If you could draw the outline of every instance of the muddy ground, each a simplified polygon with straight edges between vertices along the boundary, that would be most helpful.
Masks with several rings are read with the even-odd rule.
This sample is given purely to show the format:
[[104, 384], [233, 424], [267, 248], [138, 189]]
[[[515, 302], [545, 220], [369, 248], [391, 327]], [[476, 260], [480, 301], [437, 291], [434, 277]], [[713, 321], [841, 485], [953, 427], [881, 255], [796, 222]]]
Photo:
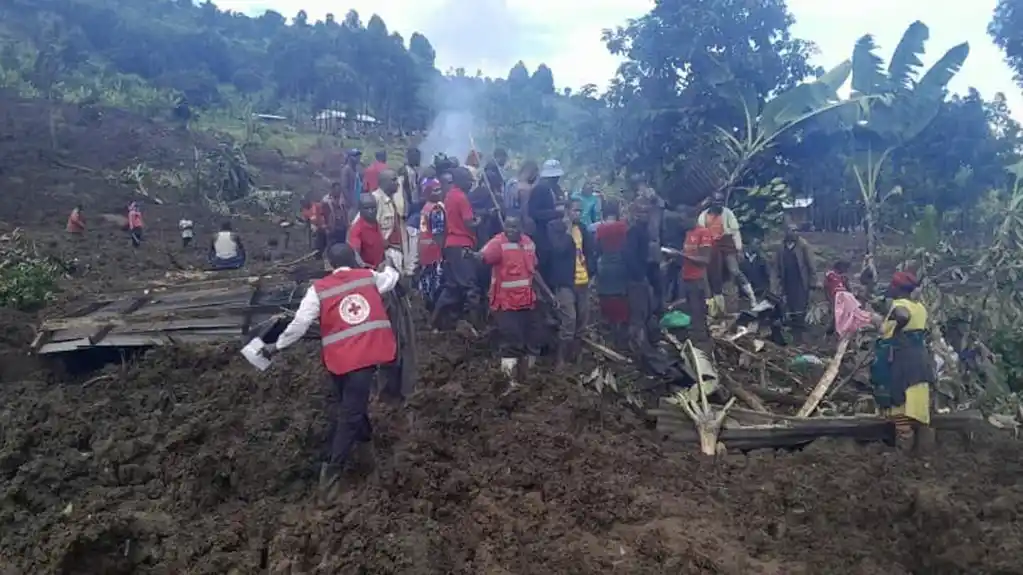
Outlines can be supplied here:
[[[536, 573], [805, 574], [1023, 574], [1023, 492], [1019, 443], [1007, 437], [981, 437], [968, 444], [956, 437], [941, 437], [936, 453], [917, 458], [886, 447], [819, 441], [800, 453], [755, 453], [705, 461], [683, 448], [661, 442], [629, 411], [602, 403], [581, 391], [573, 378], [540, 372], [525, 392], [502, 398], [493, 393], [499, 379], [491, 355], [451, 337], [422, 332], [424, 364], [420, 390], [403, 412], [375, 405], [377, 471], [367, 479], [348, 478], [339, 498], [327, 502], [317, 495], [315, 468], [325, 436], [331, 398], [312, 344], [286, 352], [272, 371], [260, 376], [236, 354], [237, 346], [163, 349], [103, 372], [68, 378], [29, 363], [1, 375], [0, 406], [0, 573], [123, 574], [132, 573], [279, 573], [532, 574]], [[105, 209], [121, 209], [131, 190], [107, 189], [89, 177], [26, 153], [13, 163], [3, 159], [1, 222], [25, 227], [53, 249], [71, 250], [95, 264], [85, 277], [70, 282], [68, 296], [162, 276], [167, 260], [156, 250], [174, 248], [176, 216], [190, 207], [154, 207], [150, 221], [167, 236], [134, 252], [117, 230], [89, 235], [86, 246], [70, 245], [60, 232], [72, 195], [58, 186], [72, 184]], [[191, 153], [173, 131], [124, 117], [84, 143], [129, 142], [134, 133], [152, 148], [134, 144], [101, 152], [69, 149], [68, 162], [127, 162], [134, 150], [153, 149], [166, 156]], [[29, 343], [34, 316], [4, 312], [0, 346], [13, 355]], [[25, 128], [16, 131], [22, 146], [45, 146], [47, 138]], [[10, 193], [27, 194], [31, 186], [39, 201], [8, 202]], [[258, 238], [277, 230], [253, 222], [247, 233]], [[31, 115], [9, 113], [4, 135]], [[4, 158], [21, 147], [2, 137]]]

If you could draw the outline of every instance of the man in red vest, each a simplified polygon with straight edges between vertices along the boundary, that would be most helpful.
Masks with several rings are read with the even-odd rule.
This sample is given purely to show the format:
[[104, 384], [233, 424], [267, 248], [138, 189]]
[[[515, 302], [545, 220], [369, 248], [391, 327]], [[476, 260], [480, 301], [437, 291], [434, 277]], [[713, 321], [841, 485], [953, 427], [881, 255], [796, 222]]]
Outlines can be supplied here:
[[511, 390], [517, 387], [524, 380], [531, 364], [535, 362], [535, 347], [529, 343], [535, 335], [536, 293], [533, 287], [533, 277], [537, 267], [536, 245], [527, 235], [523, 234], [520, 219], [510, 216], [504, 222], [504, 232], [493, 237], [480, 252], [480, 256], [485, 264], [492, 266], [492, 274], [489, 303], [497, 322], [502, 372], [509, 377]]
[[[360, 458], [370, 465], [371, 426], [368, 416], [368, 405], [378, 367], [393, 363], [397, 356], [397, 341], [382, 296], [394, 289], [400, 277], [398, 271], [385, 262], [375, 271], [358, 267], [355, 252], [347, 244], [334, 244], [328, 248], [327, 258], [334, 271], [325, 277], [314, 282], [306, 292], [294, 318], [275, 342], [264, 347], [263, 354], [268, 358], [302, 338], [312, 323], [318, 320], [320, 326], [322, 359], [340, 397], [340, 407], [328, 462], [321, 467], [320, 480], [322, 487], [327, 488], [334, 484], [356, 445], [364, 448]], [[388, 381], [381, 391], [385, 394], [399, 394], [397, 381]], [[379, 370], [389, 377], [395, 374], [391, 369]]]

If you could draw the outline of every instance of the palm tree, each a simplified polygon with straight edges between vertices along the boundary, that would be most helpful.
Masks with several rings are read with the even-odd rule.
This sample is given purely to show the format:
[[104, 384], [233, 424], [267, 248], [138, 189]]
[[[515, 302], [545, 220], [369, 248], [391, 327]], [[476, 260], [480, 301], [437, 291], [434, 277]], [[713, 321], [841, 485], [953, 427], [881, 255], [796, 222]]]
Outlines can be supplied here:
[[885, 71], [883, 59], [876, 54], [878, 48], [871, 35], [862, 36], [855, 45], [852, 60], [852, 98], [860, 98], [859, 105], [843, 109], [845, 123], [851, 126], [852, 138], [855, 148], [851, 164], [864, 203], [867, 232], [867, 254], [873, 256], [876, 246], [876, 226], [881, 206], [891, 194], [879, 195], [878, 184], [882, 170], [894, 151], [920, 134], [937, 115], [946, 94], [948, 84], [961, 68], [969, 53], [969, 44], [964, 42], [950, 49], [923, 74], [919, 74], [924, 46], [929, 36], [929, 29], [924, 23], [917, 21], [909, 25], [896, 48]]

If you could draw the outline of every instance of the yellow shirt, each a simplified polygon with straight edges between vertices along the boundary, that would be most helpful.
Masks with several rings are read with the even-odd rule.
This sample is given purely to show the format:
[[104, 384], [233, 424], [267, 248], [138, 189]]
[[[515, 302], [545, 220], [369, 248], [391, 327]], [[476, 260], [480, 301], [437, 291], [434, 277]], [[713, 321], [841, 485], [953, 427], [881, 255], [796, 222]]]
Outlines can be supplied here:
[[583, 248], [583, 238], [581, 229], [577, 225], [572, 225], [571, 230], [572, 237], [576, 250], [575, 282], [577, 286], [585, 285], [589, 283], [589, 278], [586, 265]]
[[[902, 331], [921, 331], [927, 329], [927, 311], [924, 305], [919, 302], [908, 299], [897, 299], [893, 301], [887, 317], [891, 317], [892, 313], [896, 307], [900, 307], [905, 308], [910, 314], [909, 321]], [[882, 339], [891, 339], [894, 335], [896, 323], [893, 319], [886, 319], [882, 325]]]

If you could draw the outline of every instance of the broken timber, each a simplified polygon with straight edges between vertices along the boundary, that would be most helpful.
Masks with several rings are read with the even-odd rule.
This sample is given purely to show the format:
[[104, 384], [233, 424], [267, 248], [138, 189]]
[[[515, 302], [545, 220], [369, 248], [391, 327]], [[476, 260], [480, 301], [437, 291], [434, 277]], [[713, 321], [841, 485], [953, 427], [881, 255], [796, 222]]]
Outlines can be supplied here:
[[261, 276], [245, 278], [230, 278], [157, 287], [133, 293], [109, 294], [64, 317], [45, 321], [40, 327], [32, 344], [33, 352], [40, 355], [50, 355], [99, 348], [141, 348], [182, 343], [212, 343], [224, 341], [241, 340], [251, 328], [283, 311], [296, 309], [307, 287], [305, 282], [296, 282], [283, 277]]
[[[803, 447], [817, 439], [827, 437], [852, 439], [864, 442], [881, 442], [894, 443], [896, 436], [895, 424], [890, 420], [870, 415], [835, 417], [803, 417], [764, 413], [755, 411], [735, 408], [728, 411], [717, 440], [730, 450], [748, 451], [758, 449], [778, 449]], [[656, 431], [669, 440], [694, 445], [700, 445], [700, 437], [691, 419], [681, 409], [662, 398], [657, 409], [647, 410], [647, 416], [656, 419]], [[937, 430], [967, 432], [986, 427], [983, 417], [973, 410], [945, 414], [937, 413], [932, 415], [931, 427]]]

